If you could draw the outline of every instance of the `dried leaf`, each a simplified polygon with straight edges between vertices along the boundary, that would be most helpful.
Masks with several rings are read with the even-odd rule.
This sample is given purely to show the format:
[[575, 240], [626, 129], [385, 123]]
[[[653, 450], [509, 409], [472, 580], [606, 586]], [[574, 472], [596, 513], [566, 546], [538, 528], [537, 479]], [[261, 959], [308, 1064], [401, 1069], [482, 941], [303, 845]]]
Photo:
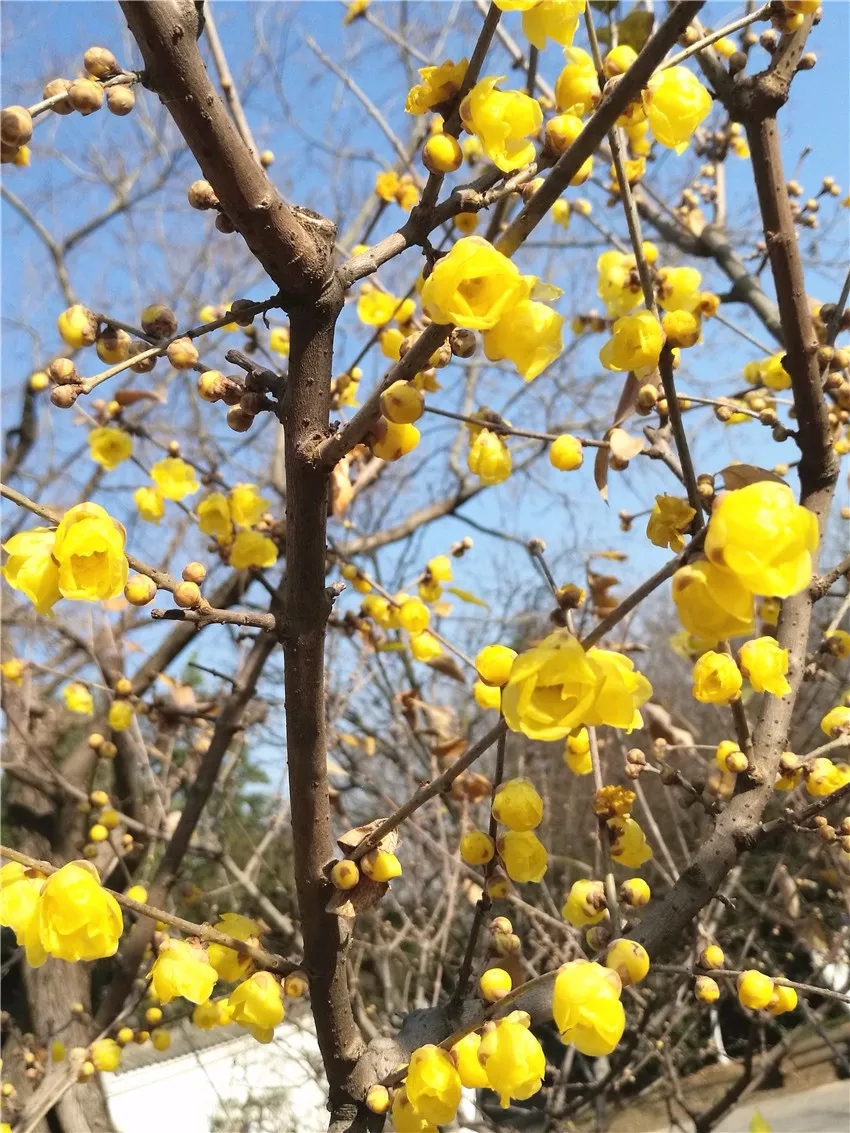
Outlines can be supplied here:
[[627, 560], [628, 556], [625, 552], [619, 551], [605, 550], [607, 551], [594, 552], [587, 557], [592, 558], [598, 558], [610, 561], [622, 562]]
[[474, 594], [464, 589], [453, 587], [447, 587], [448, 592], [452, 594], [461, 600], [467, 603], [476, 605], [485, 608], [489, 608], [489, 604], [485, 601], [479, 598]]
[[609, 451], [607, 447], [597, 449], [594, 465], [594, 481], [604, 501], [608, 503], [608, 482], [609, 460]]
[[461, 756], [468, 749], [469, 743], [467, 738], [457, 737], [435, 744], [432, 749], [434, 755], [439, 759], [445, 759], [453, 761]]
[[717, 474], [722, 478], [724, 486], [727, 490], [738, 489], [757, 482], [766, 481], [781, 483], [785, 483], [784, 479], [774, 472], [750, 464], [734, 464], [726, 467]]
[[197, 701], [194, 689], [189, 683], [175, 682], [171, 689], [171, 700], [176, 707], [183, 709], [193, 709], [197, 707]]
[[466, 683], [466, 678], [463, 671], [453, 657], [449, 655], [444, 655], [428, 660], [426, 663], [429, 667], [442, 674], [460, 683]]
[[385, 641], [377, 647], [376, 651], [381, 653], [394, 652], [401, 652], [405, 651], [407, 647], [405, 643], [401, 641]]
[[707, 221], [704, 213], [698, 208], [692, 208], [685, 213], [683, 219], [686, 228], [697, 238], [701, 237], [707, 225]]
[[622, 425], [634, 412], [637, 404], [637, 396], [642, 384], [649, 382], [657, 385], [660, 381], [660, 376], [652, 377], [639, 381], [635, 376], [633, 372], [629, 372], [620, 395], [614, 415], [614, 426]]
[[167, 399], [164, 391], [160, 390], [132, 389], [117, 389], [114, 394], [114, 400], [123, 407], [127, 407], [144, 400], [152, 401], [160, 403], [165, 403]]
[[359, 913], [375, 906], [389, 889], [389, 884], [385, 882], [378, 883], [362, 875], [361, 879], [354, 889], [346, 891], [334, 889], [326, 907], [327, 912], [343, 917], [354, 917]]
[[[366, 824], [352, 829], [343, 834], [337, 841], [343, 853], [353, 850], [368, 836], [382, 825], [384, 819], [378, 819]], [[398, 836], [397, 831], [391, 831], [380, 841], [381, 848], [389, 852], [394, 852], [398, 844]]]
[[349, 506], [354, 494], [354, 489], [349, 477], [350, 457], [345, 457], [337, 463], [331, 474], [329, 494], [330, 502], [330, 513], [334, 518], [339, 519], [343, 517]]
[[635, 437], [622, 428], [616, 427], [609, 431], [606, 437], [611, 454], [621, 460], [628, 461], [643, 451], [645, 444], [644, 439]]
[[451, 614], [453, 607], [451, 603], [444, 601], [432, 605], [432, 612], [437, 616], [442, 617], [446, 617]]

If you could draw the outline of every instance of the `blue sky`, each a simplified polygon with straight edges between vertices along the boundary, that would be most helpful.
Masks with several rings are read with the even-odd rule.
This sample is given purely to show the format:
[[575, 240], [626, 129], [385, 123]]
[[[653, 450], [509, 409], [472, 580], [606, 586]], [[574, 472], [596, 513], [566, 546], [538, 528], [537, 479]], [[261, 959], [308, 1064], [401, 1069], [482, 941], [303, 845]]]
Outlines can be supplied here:
[[[350, 92], [323, 66], [306, 42], [308, 37], [351, 74], [403, 141], [411, 126], [402, 109], [414, 64], [399, 61], [397, 50], [362, 20], [345, 29], [339, 3], [234, 3], [216, 0], [214, 14], [256, 138], [278, 156], [271, 174], [285, 195], [339, 218], [343, 229], [370, 195], [376, 172], [395, 160], [391, 143]], [[190, 154], [177, 154], [174, 182], [145, 200], [128, 224], [122, 218], [104, 227], [98, 244], [84, 243], [67, 257], [73, 283], [83, 302], [133, 322], [141, 306], [162, 295], [174, 295], [181, 320], [193, 319], [201, 302], [269, 294], [239, 251], [238, 239], [214, 233], [208, 219], [183, 207], [184, 187], [198, 174]], [[632, 556], [619, 570], [627, 584], [635, 583], [666, 556], [646, 545], [640, 520], [629, 537], [620, 534], [617, 512], [645, 510], [656, 492], [677, 490], [663, 468], [642, 460], [611, 481], [611, 505], [605, 506], [593, 485], [591, 460], [569, 478], [552, 472], [544, 459], [534, 471], [482, 496], [463, 509], [470, 518], [492, 529], [546, 538], [560, 577], [581, 580], [583, 557], [591, 550], [617, 546]], [[154, 183], [162, 163], [137, 114], [118, 120], [103, 112], [88, 118], [55, 118], [37, 131], [32, 166], [27, 170], [4, 168], [4, 181], [52, 233], [67, 234], [104, 209], [110, 193], [87, 174], [91, 149], [99, 149], [110, 177], [134, 166], [139, 151], [151, 156], [133, 191]], [[780, 115], [785, 161], [812, 196], [827, 173], [850, 192], [847, 53], [849, 4], [827, 0], [823, 22], [811, 35], [819, 65], [795, 80], [791, 104]], [[48, 76], [73, 73], [87, 46], [107, 44], [130, 66], [137, 62], [117, 4], [6, 1], [3, 5], [3, 103], [34, 101]], [[63, 306], [44, 247], [7, 203], [2, 204], [4, 427], [14, 422], [21, 382], [59, 346], [53, 320]], [[619, 394], [619, 377], [602, 374], [595, 356], [602, 341], [594, 336], [529, 388], [502, 369], [484, 378], [478, 396], [516, 424], [539, 429], [570, 419], [586, 420], [573, 395], [591, 376], [599, 379], [588, 405], [599, 436]], [[472, 531], [477, 550], [458, 566], [458, 582], [490, 597], [497, 620], [543, 600], [540, 585], [523, 549]], [[566, 315], [600, 306], [595, 294], [596, 232], [575, 217], [567, 234], [544, 221], [539, 238], [568, 241], [570, 248], [546, 253], [528, 247], [520, 262], [566, 288], [560, 307]], [[698, 469], [715, 471], [733, 458], [771, 464], [794, 458], [793, 445], [770, 445], [757, 424], [721, 430], [707, 409], [689, 417]], [[473, 4], [374, 4], [372, 11], [396, 30], [405, 16], [425, 54], [437, 47], [450, 14], [460, 27], [442, 42], [439, 58], [469, 53], [481, 20]], [[744, 363], [761, 355], [757, 347], [714, 323], [707, 333], [707, 345], [689, 355], [679, 377], [681, 390], [703, 396], [732, 392]], [[822, 229], [800, 237], [808, 261], [817, 249], [824, 263], [808, 268], [809, 292], [823, 300], [836, 298], [847, 261], [848, 212], [825, 198]], [[61, 473], [62, 462], [85, 442], [85, 428], [43, 402], [40, 407], [44, 453], [41, 465], [58, 471], [45, 497], [50, 503], [84, 484], [93, 467], [83, 456]], [[432, 418], [406, 471], [415, 472], [388, 503], [390, 518], [400, 517], [444, 485], [444, 456], [434, 457], [454, 429]], [[467, 532], [462, 522], [449, 518], [428, 528], [402, 556], [392, 550], [382, 559], [381, 574], [394, 586], [416, 575], [424, 560]], [[748, 252], [759, 235], [748, 162], [729, 159], [729, 227]], [[673, 198], [698, 168], [694, 156], [666, 154], [652, 168], [650, 184]], [[128, 517], [129, 492], [146, 478], [128, 464], [109, 476], [96, 498]], [[235, 458], [235, 478], [247, 479], [267, 466], [269, 431]], [[340, 323], [336, 369], [348, 365], [363, 341], [362, 329], [348, 310]], [[623, 234], [621, 212], [605, 208], [605, 193], [587, 185], [567, 195], [591, 198], [596, 218]], [[384, 283], [403, 294], [418, 270], [412, 254], [381, 272]], [[454, 410], [462, 403], [463, 376], [454, 370], [434, 404]], [[726, 313], [740, 328], [770, 346], [768, 336], [743, 307], [733, 306]], [[471, 606], [457, 611], [457, 633], [481, 633], [486, 615]], [[716, 27], [740, 14], [740, 4], [709, 3], [703, 21]], [[157, 434], [163, 441], [189, 403], [189, 392], [180, 390]], [[541, 73], [553, 82], [562, 62], [558, 46], [550, 45], [541, 57]], [[484, 73], [509, 75], [508, 84], [522, 85], [496, 47]], [[392, 205], [372, 233], [373, 241], [403, 222], [404, 215]], [[153, 132], [170, 141], [154, 96], [147, 95]], [[725, 280], [712, 265], [701, 262], [706, 287], [725, 289]], [[385, 368], [378, 356], [365, 362], [365, 389]], [[151, 534], [132, 519], [129, 534], [144, 552]], [[202, 406], [213, 437], [228, 436], [209, 406]], [[522, 41], [518, 14], [503, 17], [512, 35]], [[197, 546], [189, 538], [175, 561]], [[757, 48], [753, 58], [762, 66], [767, 56]]]

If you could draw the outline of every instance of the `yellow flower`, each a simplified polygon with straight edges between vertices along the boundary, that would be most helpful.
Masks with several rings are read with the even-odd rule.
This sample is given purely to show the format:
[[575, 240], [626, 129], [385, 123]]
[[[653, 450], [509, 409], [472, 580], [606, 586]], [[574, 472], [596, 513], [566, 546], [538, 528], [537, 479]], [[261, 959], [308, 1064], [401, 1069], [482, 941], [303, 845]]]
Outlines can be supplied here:
[[683, 536], [697, 512], [685, 500], [665, 495], [657, 495], [653, 509], [647, 525], [646, 534], [651, 543], [659, 547], [668, 547], [677, 553], [684, 549], [685, 543]]
[[72, 712], [89, 716], [93, 715], [93, 700], [91, 692], [87, 686], [79, 682], [71, 682], [64, 687], [63, 694], [66, 706]]
[[850, 657], [850, 634], [846, 631], [837, 629], [828, 631], [825, 635], [825, 642], [830, 653], [834, 656], [843, 659]]
[[12, 862], [0, 868], [0, 925], [11, 928], [19, 946], [25, 947], [27, 963], [33, 967], [41, 966], [47, 958], [39, 937], [37, 911], [39, 898], [45, 879], [41, 877], [30, 877], [21, 864]]
[[2, 547], [10, 556], [2, 570], [3, 576], [12, 588], [21, 591], [33, 604], [39, 613], [52, 616], [51, 608], [62, 596], [59, 587], [59, 568], [52, 554], [55, 542], [55, 530], [50, 528], [34, 528], [12, 536]]
[[379, 172], [376, 176], [374, 193], [382, 200], [388, 203], [393, 202], [396, 198], [399, 186], [399, 179], [398, 174], [393, 170]]
[[796, 1009], [798, 1002], [798, 997], [795, 989], [781, 984], [775, 984], [774, 990], [771, 1000], [767, 1007], [768, 1012], [772, 1015], [776, 1016]]
[[402, 875], [402, 864], [395, 854], [381, 848], [377, 848], [365, 854], [360, 863], [363, 873], [372, 880], [380, 883], [384, 883]]
[[495, 846], [493, 841], [487, 833], [477, 830], [467, 831], [462, 838], [459, 846], [459, 850], [462, 860], [470, 865], [476, 866], [483, 865], [492, 860], [495, 855]]
[[664, 334], [660, 322], [651, 312], [644, 310], [632, 315], [625, 315], [615, 321], [612, 330], [612, 338], [603, 345], [599, 353], [600, 361], [605, 368], [614, 371], [634, 370], [645, 375], [657, 366], [664, 340]]
[[643, 946], [636, 942], [625, 938], [621, 938], [612, 942], [608, 947], [605, 957], [604, 966], [616, 972], [620, 978], [623, 986], [628, 986], [641, 982], [649, 972], [650, 966], [649, 956]]
[[[555, 156], [559, 157], [568, 151], [580, 136], [584, 128], [581, 118], [574, 114], [564, 113], [549, 120], [545, 129], [545, 138], [547, 146]], [[569, 181], [570, 186], [579, 186], [586, 182], [593, 172], [593, 156], [586, 159]]]
[[526, 831], [535, 829], [542, 821], [543, 813], [543, 800], [529, 779], [525, 778], [516, 778], [502, 783], [496, 790], [492, 805], [492, 812], [497, 821], [514, 831]]
[[850, 731], [850, 707], [841, 706], [837, 706], [825, 714], [820, 723], [821, 730], [830, 738], [836, 738], [843, 733]]
[[636, 797], [636, 793], [620, 784], [610, 784], [603, 786], [596, 791], [592, 801], [592, 809], [598, 817], [629, 816]]
[[548, 853], [538, 838], [531, 831], [508, 831], [498, 842], [499, 853], [509, 877], [516, 882], [539, 882], [546, 872], [548, 862]]
[[392, 361], [398, 361], [401, 355], [400, 352], [401, 345], [405, 337], [403, 333], [397, 328], [392, 327], [383, 331], [379, 336], [378, 342], [383, 355]]
[[702, 299], [700, 289], [701, 273], [693, 267], [666, 267], [659, 270], [657, 278], [658, 284], [658, 302], [663, 309], [669, 312], [683, 311], [691, 313], [697, 309]]
[[772, 979], [764, 974], [755, 970], [746, 970], [739, 974], [737, 980], [738, 997], [742, 1005], [754, 1010], [766, 1008], [770, 1002], [774, 992], [774, 984]]
[[527, 382], [533, 380], [560, 355], [563, 349], [562, 329], [565, 318], [543, 303], [528, 299], [519, 302], [502, 317], [495, 327], [485, 332], [483, 336], [484, 353], [489, 360], [495, 362], [507, 358]]
[[449, 1054], [436, 1045], [429, 1044], [415, 1050], [410, 1058], [406, 1081], [407, 1096], [417, 1113], [435, 1124], [444, 1124], [453, 1120], [460, 1102], [462, 1091], [461, 1079]]
[[679, 348], [688, 348], [694, 346], [700, 341], [701, 333], [701, 324], [698, 316], [682, 310], [665, 313], [662, 319], [662, 327], [668, 342], [671, 346]]
[[438, 1133], [437, 1126], [420, 1115], [414, 1108], [407, 1095], [406, 1089], [402, 1086], [394, 1092], [391, 1112], [393, 1127], [396, 1133]]
[[111, 471], [132, 454], [133, 444], [131, 436], [124, 430], [112, 427], [99, 427], [92, 430], [89, 434], [89, 449], [91, 458], [107, 471]]
[[583, 462], [583, 447], [579, 439], [569, 434], [560, 434], [553, 440], [549, 453], [549, 459], [552, 466], [560, 471], [573, 471], [579, 468]]
[[256, 485], [239, 483], [229, 492], [229, 510], [233, 523], [240, 527], [252, 527], [258, 523], [262, 515], [269, 508], [269, 501], [258, 494]]
[[426, 631], [411, 635], [409, 644], [411, 653], [416, 660], [423, 662], [432, 661], [443, 654], [442, 646], [432, 633]]
[[349, 24], [364, 14], [369, 5], [370, 0], [349, 0], [343, 20], [344, 26]]
[[157, 523], [161, 520], [164, 514], [164, 505], [163, 496], [156, 487], [144, 486], [137, 489], [132, 495], [141, 519], [146, 522]]
[[215, 492], [206, 497], [197, 505], [198, 525], [201, 533], [211, 536], [224, 543], [230, 543], [232, 536], [231, 509], [227, 496], [219, 492]]
[[434, 580], [440, 582], [445, 582], [452, 581], [453, 576], [452, 571], [451, 561], [447, 555], [438, 555], [429, 560], [426, 565], [427, 571]]
[[525, 12], [535, 7], [541, 0], [493, 0], [497, 8], [503, 11], [516, 11]]
[[695, 663], [693, 671], [693, 696], [698, 702], [722, 705], [727, 705], [740, 696], [742, 681], [741, 673], [731, 656], [707, 650]]
[[611, 848], [612, 856], [617, 862], [630, 868], [636, 868], [640, 866], [646, 861], [651, 859], [653, 855], [640, 826], [633, 818], [627, 816], [608, 819], [607, 825], [612, 841]]
[[711, 95], [692, 72], [681, 66], [675, 66], [652, 75], [642, 96], [650, 128], [657, 141], [663, 146], [674, 149], [678, 155], [684, 151], [697, 128], [711, 111], [712, 101]]
[[400, 207], [406, 211], [410, 211], [419, 201], [419, 190], [408, 174], [399, 179], [398, 188], [396, 192], [396, 200]]
[[577, 741], [578, 737], [587, 737], [587, 729], [581, 728], [577, 735], [568, 735], [564, 751], [564, 761], [572, 773], [578, 776], [584, 776], [592, 772], [592, 760], [588, 744], [584, 745]]
[[481, 1036], [475, 1032], [471, 1032], [458, 1041], [450, 1050], [455, 1060], [462, 1085], [467, 1088], [474, 1089], [486, 1088], [489, 1084], [486, 1072], [478, 1056], [481, 1040]]
[[56, 531], [52, 554], [59, 566], [59, 590], [64, 598], [79, 600], [96, 601], [114, 598], [121, 593], [130, 571], [124, 551], [125, 530], [102, 506], [92, 503], [83, 503], [73, 507], [66, 512]]
[[603, 883], [587, 879], [579, 879], [572, 885], [561, 911], [562, 916], [574, 927], [581, 928], [599, 923], [607, 914], [606, 902]]
[[619, 976], [611, 970], [595, 962], [578, 960], [565, 964], [559, 971], [555, 981], [552, 1006], [554, 1020], [559, 1030], [562, 1042], [574, 1045], [579, 1052], [592, 1058], [610, 1055], [621, 1039], [625, 1026], [625, 1014], [620, 998], [622, 985]]
[[357, 304], [357, 315], [361, 322], [368, 326], [383, 326], [393, 318], [400, 302], [396, 296], [370, 287], [364, 286], [361, 291]]
[[[226, 1007], [226, 1000], [214, 1001], [210, 999], [196, 1006], [192, 1014], [192, 1023], [202, 1030], [210, 1030], [217, 1026], [226, 1025], [233, 1021], [229, 1011]], [[224, 1006], [225, 1010], [221, 1011]]]
[[790, 692], [790, 686], [786, 678], [789, 666], [788, 651], [780, 647], [774, 638], [765, 636], [745, 642], [738, 654], [741, 670], [756, 692], [768, 692], [776, 696], [783, 696]]
[[233, 1021], [250, 1030], [255, 1039], [262, 1043], [268, 1043], [272, 1041], [274, 1029], [284, 1018], [284, 1009], [281, 993], [281, 986], [272, 974], [266, 971], [260, 971], [238, 985], [231, 993], [227, 1002], [232, 1009]]
[[134, 715], [133, 708], [129, 701], [121, 699], [116, 699], [110, 704], [108, 715], [108, 721], [110, 728], [114, 731], [123, 731], [129, 729], [132, 723]]
[[724, 494], [713, 510], [706, 539], [706, 554], [710, 561], [734, 573], [741, 584], [753, 594], [784, 598], [800, 592], [810, 583], [812, 572], [811, 552], [818, 546], [818, 524], [814, 514], [796, 503], [792, 491], [787, 485], [769, 481], [761, 481]]
[[101, 887], [96, 869], [89, 862], [70, 862], [48, 878], [39, 896], [37, 912], [39, 937], [44, 951], [51, 956], [68, 961], [91, 960], [115, 955], [123, 929], [123, 917], [119, 906], [114, 897]]
[[706, 561], [698, 561], [681, 568], [673, 576], [672, 593], [680, 620], [687, 632], [710, 644], [726, 638], [751, 633], [753, 626], [753, 595], [741, 585], [736, 576]]
[[477, 705], [483, 709], [492, 709], [499, 710], [501, 705], [501, 691], [499, 687], [495, 687], [488, 685], [482, 681], [478, 680], [473, 683], [473, 696]]
[[4, 678], [19, 687], [23, 686], [23, 681], [26, 668], [26, 663], [20, 659], [16, 658], [12, 658], [0, 664], [0, 672]]
[[850, 780], [850, 766], [842, 763], [837, 764], [825, 757], [817, 757], [809, 765], [806, 777], [806, 788], [808, 793], [815, 797], [821, 797], [831, 794]]
[[271, 567], [276, 563], [278, 556], [277, 548], [273, 540], [254, 531], [244, 530], [238, 532], [230, 548], [229, 563], [235, 569], [262, 568]]
[[628, 314], [641, 302], [643, 297], [634, 256], [625, 254], [615, 250], [602, 252], [597, 261], [597, 293], [605, 304], [607, 313], [611, 318], [619, 318]]
[[381, 459], [388, 461], [395, 461], [413, 450], [418, 446], [420, 439], [420, 433], [416, 426], [410, 423], [398, 424], [381, 417], [378, 422], [381, 427], [380, 438], [373, 440], [370, 446], [373, 454]]
[[465, 129], [478, 137], [485, 153], [502, 172], [509, 172], [528, 164], [536, 158], [533, 137], [539, 132], [544, 117], [538, 101], [521, 91], [496, 91], [495, 86], [506, 76], [486, 76], [478, 81], [461, 103], [460, 113]]
[[528, 296], [530, 285], [513, 263], [484, 238], [474, 235], [458, 239], [447, 255], [438, 260], [423, 287], [421, 298], [423, 310], [433, 321], [443, 324], [456, 324], [470, 329], [489, 330], [496, 326], [505, 313]]
[[579, 642], [568, 631], [558, 630], [515, 660], [502, 700], [502, 708], [508, 727], [535, 739], [552, 740], [563, 738], [577, 726], [607, 724], [629, 730], [640, 723], [639, 707], [651, 697], [651, 684], [635, 670], [630, 658], [606, 650], [592, 649], [586, 653]]
[[545, 1056], [538, 1040], [529, 1032], [530, 1018], [526, 1012], [516, 1011], [503, 1018], [496, 1020], [492, 1030], [487, 1030], [482, 1037], [479, 1047], [478, 1056], [484, 1067], [490, 1087], [498, 1094], [502, 1108], [508, 1108], [511, 1099], [524, 1100], [532, 1096], [540, 1090], [545, 1072]]
[[64, 342], [72, 348], [77, 349], [92, 345], [96, 340], [97, 323], [92, 312], [81, 304], [75, 304], [64, 311], [57, 317], [57, 329]]
[[172, 500], [179, 501], [199, 490], [200, 484], [196, 477], [195, 469], [189, 464], [178, 457], [167, 457], [154, 464], [151, 469], [151, 476], [163, 497]]
[[166, 1004], [179, 996], [200, 1005], [209, 999], [218, 977], [204, 949], [187, 941], [166, 938], [151, 968], [151, 985], [160, 1003]]
[[504, 438], [486, 429], [482, 429], [471, 443], [467, 458], [468, 469], [478, 475], [484, 485], [496, 485], [508, 479], [512, 470], [512, 458]]
[[106, 1038], [97, 1040], [91, 1044], [90, 1050], [91, 1060], [98, 1071], [105, 1072], [112, 1072], [117, 1069], [121, 1061], [122, 1049], [114, 1039]]
[[[212, 942], [206, 950], [210, 962], [215, 969], [220, 979], [230, 982], [235, 982], [247, 976], [253, 969], [253, 962], [250, 957], [242, 955], [234, 949]], [[253, 920], [236, 913], [226, 912], [214, 926], [218, 930], [238, 940], [257, 944], [259, 940], [259, 925]]]
[[584, 115], [595, 106], [600, 97], [600, 90], [595, 66], [592, 57], [583, 49], [575, 47], [567, 47], [564, 52], [566, 63], [556, 82], [555, 91], [557, 107], [561, 112], [569, 112], [580, 117]]
[[541, 50], [545, 48], [548, 38], [563, 46], [568, 46], [572, 43], [580, 15], [585, 11], [585, 0], [540, 0], [523, 10], [522, 23], [523, 33], [532, 45]]
[[269, 338], [269, 348], [274, 352], [279, 354], [284, 357], [288, 357], [290, 352], [290, 333], [288, 328], [284, 327], [275, 327], [270, 331]]
[[517, 656], [517, 652], [509, 647], [497, 644], [482, 648], [475, 657], [475, 666], [479, 676], [488, 684], [503, 687], [508, 681], [513, 663]]
[[405, 110], [408, 114], [421, 115], [441, 106], [454, 97], [460, 89], [468, 66], [468, 60], [464, 58], [457, 63], [447, 60], [436, 66], [429, 66], [419, 69], [419, 74], [423, 82], [411, 88], [406, 99]]

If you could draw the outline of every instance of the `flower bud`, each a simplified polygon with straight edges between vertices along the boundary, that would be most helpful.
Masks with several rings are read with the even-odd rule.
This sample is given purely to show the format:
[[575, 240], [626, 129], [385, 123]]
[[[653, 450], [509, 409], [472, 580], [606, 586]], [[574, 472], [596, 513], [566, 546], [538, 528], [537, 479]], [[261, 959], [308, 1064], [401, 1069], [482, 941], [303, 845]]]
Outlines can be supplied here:
[[114, 759], [117, 754], [117, 747], [114, 742], [106, 740], [105, 739], [98, 749], [98, 755], [104, 759]]
[[198, 392], [201, 398], [210, 403], [215, 403], [224, 397], [227, 386], [227, 380], [221, 372], [216, 370], [208, 370], [199, 375], [197, 383]]
[[387, 1087], [380, 1084], [375, 1084], [369, 1088], [366, 1095], [365, 1102], [367, 1108], [372, 1112], [379, 1115], [387, 1113], [390, 1107], [391, 1101], [391, 1097]]
[[182, 575], [183, 581], [194, 583], [198, 585], [202, 584], [206, 576], [206, 568], [201, 562], [195, 561], [191, 561], [183, 568]]
[[250, 429], [255, 419], [254, 415], [246, 412], [241, 406], [237, 405], [230, 408], [226, 416], [226, 422], [229, 428], [236, 432], [245, 432]]
[[400, 380], [395, 382], [381, 394], [380, 403], [381, 412], [390, 421], [397, 424], [411, 424], [420, 418], [424, 411], [425, 398], [423, 393], [407, 381]]
[[151, 304], [142, 311], [141, 318], [142, 329], [150, 336], [157, 339], [169, 338], [177, 332], [178, 326], [177, 317], [166, 304]]
[[104, 100], [104, 92], [100, 84], [90, 79], [77, 79], [71, 83], [68, 93], [69, 101], [73, 108], [83, 116], [88, 116], [101, 108]]
[[[42, 96], [44, 100], [49, 99], [61, 94], [67, 95], [71, 82], [63, 78], [57, 78], [47, 83], [43, 89]], [[51, 109], [56, 113], [62, 116], [73, 114], [74, 110], [66, 96], [54, 104]]]
[[446, 174], [454, 172], [461, 166], [463, 159], [463, 154], [457, 139], [448, 134], [438, 133], [428, 138], [423, 147], [422, 154], [423, 163], [429, 172], [435, 174]]
[[187, 337], [182, 337], [174, 341], [168, 346], [166, 354], [171, 365], [177, 370], [190, 369], [199, 361], [199, 353], [191, 339]]
[[76, 384], [79, 379], [74, 362], [68, 358], [57, 358], [52, 361], [48, 367], [47, 373], [49, 378], [58, 385], [65, 385]]
[[121, 68], [114, 54], [107, 48], [95, 46], [86, 50], [83, 61], [85, 69], [93, 78], [104, 79], [121, 72]]
[[[154, 369], [157, 359], [157, 355], [150, 355], [131, 364], [131, 368], [133, 372], [142, 374], [150, 372]], [[150, 349], [150, 344], [139, 340], [134, 340], [130, 346], [128, 357], [134, 357], [142, 354]]]
[[253, 418], [260, 412], [267, 407], [265, 397], [262, 393], [254, 391], [247, 391], [240, 394], [239, 405], [243, 412], [250, 415]]
[[273, 164], [275, 157], [273, 151], [266, 149], [260, 153], [260, 163], [264, 169], [269, 167]]
[[218, 208], [220, 202], [212, 186], [207, 180], [199, 179], [192, 183], [187, 191], [188, 202], [192, 208], [199, 210], [205, 210]]
[[108, 326], [98, 334], [95, 343], [96, 352], [101, 361], [108, 365], [115, 365], [123, 362], [128, 358], [132, 340], [126, 332], [120, 329]]
[[131, 113], [135, 106], [136, 98], [135, 92], [128, 86], [119, 85], [106, 89], [106, 100], [108, 111], [117, 116], [125, 116]]
[[82, 391], [82, 387], [75, 385], [62, 385], [60, 386], [54, 386], [50, 394], [50, 399], [53, 405], [59, 408], [70, 408], [75, 402]]
[[335, 864], [332, 869], [330, 875], [330, 882], [337, 888], [344, 891], [352, 889], [359, 883], [360, 877], [360, 871], [358, 865], [354, 862], [347, 859], [343, 859]]
[[221, 212], [219, 212], [215, 220], [215, 226], [217, 230], [223, 233], [228, 234], [232, 233], [236, 231], [236, 227], [227, 215]]
[[254, 301], [246, 299], [235, 299], [230, 306], [230, 311], [233, 316], [234, 321], [241, 327], [246, 327], [250, 326], [256, 314], [250, 309], [254, 306]]
[[202, 597], [200, 589], [196, 583], [189, 581], [183, 581], [176, 586], [173, 593], [174, 602], [179, 607], [186, 609], [191, 609], [196, 607], [200, 604]]
[[468, 358], [474, 355], [477, 345], [477, 337], [473, 330], [458, 327], [453, 329], [449, 338], [449, 345], [453, 355], [460, 358]]
[[1, 110], [0, 119], [0, 139], [5, 147], [18, 147], [25, 144], [31, 139], [33, 130], [33, 122], [28, 110], [24, 106], [14, 105]]
[[132, 605], [141, 607], [150, 603], [156, 597], [157, 587], [153, 580], [143, 575], [133, 575], [126, 583], [124, 589], [124, 595], [127, 601]]

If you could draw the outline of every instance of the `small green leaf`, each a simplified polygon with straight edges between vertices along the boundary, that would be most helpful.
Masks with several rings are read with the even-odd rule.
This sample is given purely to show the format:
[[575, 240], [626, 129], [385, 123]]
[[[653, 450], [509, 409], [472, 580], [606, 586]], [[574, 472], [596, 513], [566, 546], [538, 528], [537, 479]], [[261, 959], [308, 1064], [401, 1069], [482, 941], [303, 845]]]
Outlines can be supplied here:
[[462, 601], [488, 609], [490, 605], [470, 592], [459, 588], [451, 587], [447, 590]]

